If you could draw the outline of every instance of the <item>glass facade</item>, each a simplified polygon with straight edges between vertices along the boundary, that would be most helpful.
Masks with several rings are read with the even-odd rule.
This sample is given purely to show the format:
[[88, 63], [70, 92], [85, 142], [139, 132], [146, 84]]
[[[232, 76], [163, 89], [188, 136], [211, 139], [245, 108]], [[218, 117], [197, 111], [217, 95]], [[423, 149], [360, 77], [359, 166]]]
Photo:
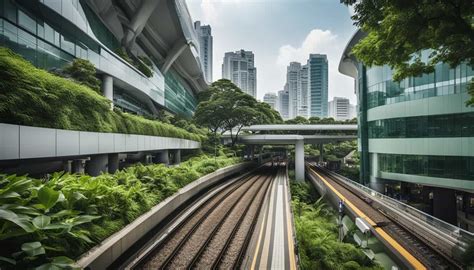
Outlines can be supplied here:
[[417, 77], [406, 78], [400, 82], [396, 82], [392, 80], [392, 70], [387, 66], [376, 66], [367, 68], [367, 89], [368, 109], [380, 106], [413, 100], [465, 92], [467, 91], [467, 84], [474, 76], [474, 69], [470, 66], [464, 63], [452, 69], [448, 64], [441, 63], [435, 66], [435, 72]]
[[190, 86], [171, 68], [165, 76], [165, 107], [176, 113], [180, 114], [186, 117], [191, 117], [196, 109], [197, 104], [197, 100], [193, 94]]
[[368, 122], [368, 132], [369, 138], [425, 138], [448, 137], [474, 137], [474, 112], [469, 113], [451, 114], [421, 116], [401, 118], [395, 118], [372, 121]]
[[379, 171], [422, 176], [436, 177], [457, 179], [470, 180], [474, 180], [474, 157], [452, 156], [432, 156], [410, 155], [384, 154], [378, 154]]

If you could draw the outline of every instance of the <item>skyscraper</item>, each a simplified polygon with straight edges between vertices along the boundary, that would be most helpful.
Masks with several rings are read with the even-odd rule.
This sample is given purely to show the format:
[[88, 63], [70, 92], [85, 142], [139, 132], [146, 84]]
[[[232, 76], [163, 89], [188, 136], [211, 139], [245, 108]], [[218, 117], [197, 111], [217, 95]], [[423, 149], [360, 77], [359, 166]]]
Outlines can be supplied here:
[[194, 27], [198, 35], [200, 47], [200, 52], [201, 62], [203, 67], [203, 71], [206, 79], [208, 82], [212, 82], [213, 62], [213, 38], [210, 25], [201, 25], [201, 21], [197, 21], [194, 23]]
[[222, 77], [230, 80], [239, 87], [240, 87], [242, 91], [256, 98], [256, 93], [257, 71], [254, 65], [254, 54], [250, 51], [241, 50], [236, 52], [229, 52], [225, 53], [224, 59], [222, 67]]
[[278, 105], [277, 106], [278, 96], [274, 93], [266, 93], [263, 98], [263, 102], [267, 103], [268, 104], [273, 108], [271, 109], [277, 109]]
[[300, 89], [301, 86], [300, 79], [301, 64], [297, 62], [291, 62], [289, 66], [287, 68], [287, 81], [289, 97], [289, 117], [290, 119], [294, 118], [299, 115], [298, 114], [298, 93], [301, 92]]
[[327, 56], [323, 54], [311, 54], [308, 60], [309, 78], [309, 98], [310, 116], [321, 117], [327, 117], [328, 113], [328, 63]]
[[285, 85], [285, 90], [278, 91], [278, 110], [281, 116], [284, 120], [289, 119], [289, 95], [287, 87]]
[[328, 108], [329, 112], [329, 116], [334, 118], [336, 120], [344, 120], [351, 119], [351, 106], [352, 106], [349, 101], [349, 99], [341, 97], [334, 97], [334, 99], [333, 100], [329, 102]]
[[298, 115], [301, 116], [309, 118], [309, 113], [308, 98], [309, 94], [308, 90], [309, 86], [309, 70], [308, 65], [304, 65], [301, 69], [300, 74], [300, 85], [298, 95]]

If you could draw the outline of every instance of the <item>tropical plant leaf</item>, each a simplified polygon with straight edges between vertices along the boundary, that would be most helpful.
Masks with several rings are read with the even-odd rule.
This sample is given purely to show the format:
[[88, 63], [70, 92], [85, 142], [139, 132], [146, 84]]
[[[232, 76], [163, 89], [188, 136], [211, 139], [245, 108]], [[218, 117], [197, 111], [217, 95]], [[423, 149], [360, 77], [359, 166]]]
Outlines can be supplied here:
[[50, 217], [45, 215], [41, 215], [33, 219], [33, 225], [39, 229], [43, 229], [48, 226], [51, 222], [51, 218]]
[[38, 198], [41, 204], [44, 206], [45, 210], [47, 210], [54, 206], [58, 200], [60, 195], [60, 192], [54, 190], [48, 187], [45, 186], [38, 190]]
[[72, 218], [68, 220], [68, 223], [72, 224], [74, 226], [80, 225], [81, 224], [88, 223], [96, 219], [101, 218], [101, 216], [100, 216], [83, 215], [79, 216]]
[[1, 256], [0, 257], [0, 261], [3, 261], [9, 263], [13, 265], [16, 265], [16, 261], [14, 259], [8, 258]]
[[0, 210], [0, 219], [8, 220], [9, 221], [17, 225], [27, 232], [31, 232], [35, 231], [35, 228], [28, 218], [24, 217], [20, 217], [15, 213], [9, 210], [1, 209]]
[[27, 254], [32, 257], [37, 256], [43, 254], [45, 254], [45, 250], [40, 242], [28, 242], [30, 243], [26, 243], [22, 244], [21, 249]]

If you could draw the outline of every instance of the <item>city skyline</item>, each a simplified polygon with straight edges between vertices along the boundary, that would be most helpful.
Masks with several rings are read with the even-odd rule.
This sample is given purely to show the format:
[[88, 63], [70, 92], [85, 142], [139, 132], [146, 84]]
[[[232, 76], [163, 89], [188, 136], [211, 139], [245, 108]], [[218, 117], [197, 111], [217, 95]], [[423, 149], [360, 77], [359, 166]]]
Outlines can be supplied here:
[[[286, 66], [291, 62], [299, 62], [304, 64], [311, 53], [328, 54], [329, 70], [329, 99], [338, 96], [348, 97], [353, 104], [357, 103], [353, 90], [353, 82], [338, 72], [337, 68], [342, 51], [356, 29], [352, 24], [349, 9], [338, 2], [328, 1], [308, 1], [304, 0], [290, 1], [283, 0], [279, 1], [254, 0], [226, 1], [186, 0], [193, 20], [200, 20], [204, 24], [210, 24], [213, 29], [214, 43], [214, 66], [221, 66], [224, 53], [242, 49], [253, 51], [255, 55], [255, 67], [259, 70], [257, 78], [257, 99], [262, 100], [265, 93], [271, 92], [275, 93], [285, 85], [286, 79]], [[214, 68], [214, 81], [222, 77], [218, 69]], [[248, 16], [245, 21], [241, 21], [240, 13], [246, 11]], [[238, 38], [246, 35], [245, 39]]]

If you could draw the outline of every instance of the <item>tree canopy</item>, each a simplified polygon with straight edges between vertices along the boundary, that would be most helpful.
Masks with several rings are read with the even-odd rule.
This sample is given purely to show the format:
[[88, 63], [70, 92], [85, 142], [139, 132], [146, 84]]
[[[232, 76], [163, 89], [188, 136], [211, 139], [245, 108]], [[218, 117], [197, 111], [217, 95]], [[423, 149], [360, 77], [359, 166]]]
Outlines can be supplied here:
[[238, 136], [242, 128], [247, 125], [276, 123], [282, 121], [279, 113], [274, 110], [266, 103], [259, 102], [249, 95], [243, 92], [234, 84], [230, 80], [222, 79], [213, 83], [209, 89], [201, 93], [199, 97], [200, 102], [196, 110], [194, 117], [197, 124], [207, 127], [212, 133], [217, 134], [217, 132], [223, 133], [229, 131], [233, 145], [237, 142]]
[[[442, 1], [434, 0], [413, 1], [407, 0], [340, 0], [344, 4], [354, 6], [355, 13], [352, 17], [356, 25], [368, 34], [353, 48], [353, 52], [366, 66], [389, 64], [394, 70], [394, 79], [399, 80], [411, 76], [418, 76], [424, 73], [433, 72], [436, 64], [440, 62], [446, 63], [453, 67], [465, 61], [471, 68], [474, 64], [474, 5], [472, 0], [446, 0]], [[474, 81], [470, 82], [469, 93], [474, 94]], [[421, 55], [424, 50], [428, 51], [429, 55]], [[467, 103], [474, 104], [474, 97]]]

